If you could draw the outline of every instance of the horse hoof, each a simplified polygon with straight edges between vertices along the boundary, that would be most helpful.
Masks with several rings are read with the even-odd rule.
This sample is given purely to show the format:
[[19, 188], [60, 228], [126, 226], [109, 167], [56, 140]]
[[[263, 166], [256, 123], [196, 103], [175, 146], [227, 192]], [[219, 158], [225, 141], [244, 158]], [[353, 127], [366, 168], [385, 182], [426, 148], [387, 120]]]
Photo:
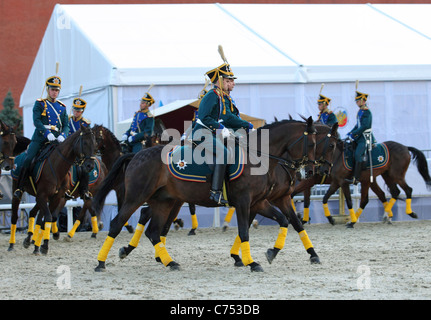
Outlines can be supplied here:
[[72, 236], [71, 238], [68, 234], [66, 237], [65, 236], [63, 240], [66, 242], [72, 242], [73, 241]]
[[23, 241], [23, 247], [27, 249], [28, 247], [29, 249], [30, 244], [30, 240], [29, 238], [25, 238]]
[[99, 265], [95, 268], [95, 272], [102, 272], [106, 271], [106, 269], [105, 262], [103, 261], [99, 261]]
[[354, 224], [356, 223], [350, 222], [346, 224], [346, 228], [354, 228]]
[[264, 271], [262, 267], [257, 263], [256, 262], [252, 262], [250, 265], [251, 272], [262, 272]]
[[92, 238], [96, 239], [97, 237], [97, 233], [92, 233], [91, 238]]
[[331, 225], [335, 225], [335, 221], [332, 216], [328, 216], [327, 218], [329, 222]]
[[32, 254], [36, 256], [39, 256], [40, 254], [40, 252], [39, 247], [36, 247], [33, 252]]
[[266, 257], [269, 263], [271, 264], [272, 262], [275, 258], [278, 252], [274, 249], [268, 249], [266, 253]]
[[319, 264], [321, 263], [319, 257], [317, 256], [314, 256], [310, 257], [310, 260], [311, 264]]
[[417, 219], [418, 217], [416, 213], [414, 212], [407, 214], [409, 216], [414, 219]]
[[41, 254], [46, 256], [48, 253], [48, 247], [41, 246], [40, 249]]
[[14, 244], [10, 244], [7, 251], [12, 252], [10, 251], [14, 251]]
[[125, 247], [123, 247], [119, 249], [119, 258], [122, 259], [126, 258], [128, 254], [128, 253], [126, 249], [128, 248]]
[[188, 234], [189, 236], [192, 235], [196, 235], [195, 230], [196, 229], [191, 229]]
[[244, 265], [242, 261], [238, 255], [232, 254], [231, 253], [231, 257], [235, 260], [234, 265], [236, 267], [244, 267]]
[[177, 271], [181, 270], [180, 267], [180, 265], [174, 261], [172, 261], [166, 266], [169, 267], [171, 271]]
[[55, 240], [59, 240], [60, 236], [60, 233], [58, 232], [53, 234], [53, 239]]

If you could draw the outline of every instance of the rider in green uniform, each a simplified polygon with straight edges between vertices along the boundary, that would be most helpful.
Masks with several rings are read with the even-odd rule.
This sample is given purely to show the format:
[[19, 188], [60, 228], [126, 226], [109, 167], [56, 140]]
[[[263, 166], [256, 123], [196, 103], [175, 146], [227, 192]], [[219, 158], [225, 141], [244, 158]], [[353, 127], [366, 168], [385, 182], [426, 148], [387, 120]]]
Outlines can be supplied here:
[[37, 100], [33, 108], [33, 121], [35, 128], [35, 130], [30, 143], [25, 153], [25, 159], [23, 162], [19, 177], [18, 178], [17, 188], [14, 193], [14, 197], [19, 199], [22, 197], [24, 184], [30, 173], [30, 165], [32, 160], [47, 142], [52, 142], [56, 140], [61, 143], [65, 140], [69, 133], [68, 118], [66, 107], [61, 101], [57, 100], [61, 87], [61, 79], [57, 76], [52, 76], [47, 79], [45, 83], [47, 91], [47, 98]]

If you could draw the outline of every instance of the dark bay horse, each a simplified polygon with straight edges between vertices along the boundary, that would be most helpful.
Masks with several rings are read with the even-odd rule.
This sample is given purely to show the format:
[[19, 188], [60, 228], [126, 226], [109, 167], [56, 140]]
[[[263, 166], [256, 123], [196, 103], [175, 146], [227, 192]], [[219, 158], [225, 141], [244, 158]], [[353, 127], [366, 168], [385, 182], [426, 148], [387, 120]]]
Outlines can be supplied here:
[[[0, 177], [2, 169], [9, 171], [13, 167], [14, 159], [14, 150], [17, 144], [17, 139], [15, 134], [16, 128], [19, 126], [19, 122], [15, 127], [10, 127], [1, 120], [0, 121]], [[0, 190], [0, 199], [3, 199], [3, 194]]]
[[[274, 187], [272, 191], [269, 195], [267, 201], [260, 202], [258, 206], [252, 207], [250, 211], [250, 225], [257, 214], [276, 221], [280, 224], [280, 230], [279, 235], [273, 248], [267, 250], [266, 256], [269, 263], [272, 263], [279, 251], [283, 248], [287, 232], [288, 223], [291, 223], [298, 234], [306, 250], [310, 255], [310, 262], [317, 263], [320, 261], [314, 249], [310, 240], [297, 216], [291, 206], [290, 194], [293, 190], [294, 180], [301, 167], [289, 168], [287, 172], [279, 166], [275, 169], [279, 171], [276, 176], [281, 180]], [[322, 174], [329, 174], [332, 164], [332, 159], [338, 138], [338, 123], [331, 127], [319, 124], [315, 124], [316, 130], [316, 149], [315, 153], [317, 170]], [[151, 217], [150, 207], [141, 208], [141, 215], [134, 235], [127, 247], [121, 247], [119, 255], [122, 260], [129, 255], [137, 246], [146, 224]], [[235, 266], [243, 266], [239, 253], [240, 247], [240, 240], [238, 236], [231, 250], [231, 256], [235, 261]], [[164, 227], [161, 237], [164, 244], [170, 226], [169, 223]], [[283, 215], [270, 203], [277, 203], [281, 208]], [[234, 207], [229, 210], [234, 211]], [[180, 206], [175, 208], [179, 210]]]
[[[139, 206], [146, 202], [150, 205], [153, 213], [146, 234], [152, 243], [160, 259], [164, 265], [176, 269], [178, 265], [169, 255], [160, 238], [162, 230], [168, 222], [172, 222], [177, 213], [173, 208], [187, 202], [209, 207], [214, 207], [218, 205], [209, 199], [209, 182], [203, 183], [184, 181], [172, 177], [161, 158], [163, 146], [156, 146], [142, 151], [135, 155], [128, 165], [124, 176], [125, 188], [125, 200], [118, 215], [112, 220], [110, 230], [98, 256], [99, 264], [95, 271], [101, 271], [105, 269], [105, 262], [110, 249], [123, 224]], [[265, 200], [273, 189], [278, 180], [275, 168], [279, 166], [286, 172], [298, 162], [307, 162], [307, 172], [314, 172], [315, 129], [311, 117], [306, 122], [286, 120], [267, 125], [256, 130], [247, 136], [256, 135], [258, 143], [256, 149], [260, 156], [262, 148], [261, 138], [266, 129], [268, 134], [268, 153], [261, 156], [269, 157], [266, 174], [253, 175], [253, 168], [260, 167], [249, 160], [251, 155], [246, 156], [248, 160], [240, 177], [227, 183], [228, 187], [227, 191], [229, 203], [237, 209], [238, 226], [244, 265], [250, 266], [252, 270], [260, 271], [262, 267], [251, 258], [248, 232], [250, 208]], [[103, 183], [109, 184], [110, 178], [115, 179], [123, 167], [121, 157]], [[103, 206], [103, 194], [99, 193], [102, 198], [96, 197], [93, 204], [97, 213]], [[303, 153], [303, 146], [307, 146], [307, 154]]]
[[334, 156], [334, 165], [332, 169], [330, 186], [323, 199], [323, 203], [325, 212], [325, 216], [331, 216], [327, 204], [329, 198], [337, 189], [341, 187], [345, 196], [347, 206], [349, 210], [350, 220], [346, 227], [352, 228], [356, 222], [368, 202], [368, 191], [370, 187], [378, 195], [380, 200], [385, 204], [386, 198], [383, 192], [374, 181], [380, 174], [388, 187], [392, 197], [385, 207], [385, 212], [390, 212], [400, 193], [397, 184], [403, 189], [406, 195], [406, 214], [413, 218], [417, 218], [417, 214], [412, 211], [411, 205], [412, 189], [405, 181], [405, 176], [411, 160], [411, 154], [413, 155], [418, 171], [424, 180], [428, 189], [431, 187], [431, 180], [425, 155], [419, 150], [410, 146], [405, 146], [399, 143], [391, 141], [384, 142], [388, 150], [389, 156], [389, 162], [384, 166], [377, 169], [373, 169], [374, 183], [370, 182], [370, 169], [363, 170], [360, 177], [361, 187], [361, 195], [360, 206], [357, 213], [354, 212], [349, 186], [349, 183], [345, 181], [353, 175], [352, 171], [346, 169], [343, 162], [344, 142], [339, 143], [338, 151]]
[[[55, 146], [47, 158], [45, 165], [42, 169], [38, 182], [34, 184], [28, 179], [25, 184], [25, 191], [36, 197], [36, 203], [41, 213], [38, 220], [44, 219], [43, 244], [41, 247], [41, 252], [47, 255], [51, 228], [53, 219], [52, 212], [58, 210], [60, 202], [63, 196], [59, 191], [62, 187], [72, 165], [75, 163], [79, 165], [87, 172], [93, 169], [94, 165], [95, 145], [95, 138], [92, 130], [88, 128], [82, 127], [79, 130], [67, 138], [62, 143]], [[19, 199], [13, 198], [12, 203], [11, 231], [9, 251], [14, 250], [16, 225], [18, 215]], [[15, 189], [17, 181], [13, 181], [13, 189]]]

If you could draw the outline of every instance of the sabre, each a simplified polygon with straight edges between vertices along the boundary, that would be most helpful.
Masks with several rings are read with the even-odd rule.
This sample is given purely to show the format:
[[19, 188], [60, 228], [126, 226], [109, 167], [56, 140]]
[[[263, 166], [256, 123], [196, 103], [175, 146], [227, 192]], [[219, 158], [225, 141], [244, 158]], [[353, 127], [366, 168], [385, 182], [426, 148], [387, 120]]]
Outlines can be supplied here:
[[373, 183], [373, 170], [372, 157], [371, 150], [372, 152], [371, 135], [371, 131], [367, 132], [364, 132], [364, 136], [366, 140], [369, 157], [370, 169], [370, 182]]

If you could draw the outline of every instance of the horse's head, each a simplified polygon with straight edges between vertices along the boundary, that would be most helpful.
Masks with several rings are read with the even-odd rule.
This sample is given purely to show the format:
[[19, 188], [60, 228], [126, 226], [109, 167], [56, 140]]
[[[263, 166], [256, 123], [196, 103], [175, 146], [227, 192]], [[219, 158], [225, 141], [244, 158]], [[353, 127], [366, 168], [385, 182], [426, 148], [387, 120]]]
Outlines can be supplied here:
[[17, 142], [15, 133], [12, 128], [7, 125], [2, 121], [0, 119], [0, 132], [1, 140], [0, 159], [1, 167], [6, 170], [10, 170], [13, 166], [14, 160], [13, 152]]
[[75, 133], [79, 135], [77, 136], [73, 147], [74, 151], [77, 156], [77, 160], [78, 164], [82, 167], [85, 172], [90, 172], [94, 167], [94, 163], [96, 148], [96, 142], [95, 135], [92, 129], [85, 127], [81, 125], [80, 129]]
[[93, 132], [95, 137], [96, 145], [96, 149], [102, 153], [104, 152], [106, 148], [105, 141], [106, 138], [105, 129], [102, 125], [97, 125], [96, 123], [92, 129]]
[[322, 176], [329, 175], [330, 171], [332, 167], [333, 159], [334, 152], [337, 145], [338, 139], [338, 123], [336, 123], [331, 127], [321, 124], [316, 126], [317, 130], [316, 141], [316, 162], [318, 169], [318, 174]]

